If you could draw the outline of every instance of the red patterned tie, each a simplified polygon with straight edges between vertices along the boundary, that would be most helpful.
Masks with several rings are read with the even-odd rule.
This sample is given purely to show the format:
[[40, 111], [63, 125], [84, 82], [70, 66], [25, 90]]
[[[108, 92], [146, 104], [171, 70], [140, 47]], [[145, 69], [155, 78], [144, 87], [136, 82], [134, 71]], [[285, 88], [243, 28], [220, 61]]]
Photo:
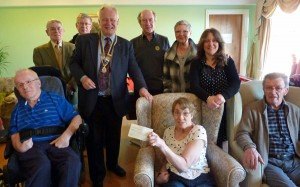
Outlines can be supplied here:
[[107, 37], [108, 38], [105, 38], [106, 43], [104, 47], [105, 56], [107, 56], [108, 53], [110, 48], [111, 43], [111, 39]]

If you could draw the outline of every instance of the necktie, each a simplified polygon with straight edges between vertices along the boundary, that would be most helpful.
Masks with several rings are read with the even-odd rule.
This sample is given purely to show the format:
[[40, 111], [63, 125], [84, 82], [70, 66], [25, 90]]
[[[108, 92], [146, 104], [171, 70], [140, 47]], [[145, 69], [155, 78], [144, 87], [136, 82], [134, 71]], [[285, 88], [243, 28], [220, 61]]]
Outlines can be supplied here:
[[[99, 77], [99, 81], [98, 79], [99, 85], [99, 89], [102, 93], [103, 92], [108, 89], [109, 79], [110, 68], [109, 63], [111, 62], [107, 61], [106, 62], [106, 58], [100, 62]], [[104, 51], [105, 57], [106, 57], [109, 51], [111, 44], [111, 39], [107, 37], [106, 39], [105, 37], [105, 42], [106, 42], [104, 47]]]
[[104, 47], [105, 56], [107, 56], [108, 53], [111, 45], [111, 39], [107, 37], [108, 38], [105, 38], [106, 43]]
[[58, 44], [56, 46], [55, 44], [54, 52], [55, 50], [55, 54], [57, 61], [57, 65], [58, 63], [59, 70], [62, 70], [62, 53], [60, 48]]

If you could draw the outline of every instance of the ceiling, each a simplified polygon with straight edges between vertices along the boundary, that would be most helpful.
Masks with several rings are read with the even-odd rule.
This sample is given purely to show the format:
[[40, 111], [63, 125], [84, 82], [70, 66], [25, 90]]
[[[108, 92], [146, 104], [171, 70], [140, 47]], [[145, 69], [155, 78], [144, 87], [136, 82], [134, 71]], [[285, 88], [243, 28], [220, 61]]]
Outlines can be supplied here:
[[87, 0], [85, 1], [83, 0], [31, 0], [0, 0], [0, 7], [23, 6], [68, 6], [91, 5], [111, 4], [116, 5], [254, 5], [256, 4], [256, 0], [142, 0]]

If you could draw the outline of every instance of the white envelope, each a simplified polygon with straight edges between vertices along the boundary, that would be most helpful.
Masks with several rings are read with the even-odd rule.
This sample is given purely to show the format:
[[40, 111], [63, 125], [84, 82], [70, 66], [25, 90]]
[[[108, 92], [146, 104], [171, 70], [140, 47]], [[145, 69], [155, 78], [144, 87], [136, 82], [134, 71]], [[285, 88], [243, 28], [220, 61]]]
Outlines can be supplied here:
[[150, 132], [153, 132], [153, 129], [145, 127], [135, 124], [131, 124], [128, 135], [129, 137], [137, 139], [144, 141], [147, 141], [148, 140], [148, 136]]

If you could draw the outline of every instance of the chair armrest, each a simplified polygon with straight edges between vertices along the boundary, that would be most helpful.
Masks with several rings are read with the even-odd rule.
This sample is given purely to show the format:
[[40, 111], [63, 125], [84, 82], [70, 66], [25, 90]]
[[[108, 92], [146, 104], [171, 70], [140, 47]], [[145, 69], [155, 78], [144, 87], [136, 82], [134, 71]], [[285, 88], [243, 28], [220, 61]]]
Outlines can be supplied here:
[[15, 151], [15, 150], [12, 144], [11, 140], [8, 140], [5, 147], [4, 154], [4, 158], [6, 159], [10, 158], [10, 157]]
[[154, 168], [155, 152], [153, 148], [153, 147], [148, 146], [150, 147], [141, 148], [138, 153], [136, 160], [134, 174], [134, 180], [135, 186], [140, 187], [153, 187], [154, 185]]
[[0, 130], [0, 143], [4, 143], [8, 141], [9, 140], [8, 131], [9, 130]]
[[84, 137], [88, 137], [87, 136], [89, 132], [89, 128], [87, 124], [85, 123], [81, 123], [83, 124], [80, 124], [78, 131], [80, 134], [84, 135]]
[[[262, 185], [263, 173], [264, 168], [262, 164], [258, 164], [258, 166], [256, 170], [250, 170], [246, 169], [246, 176], [245, 180], [241, 183], [241, 186], [244, 186], [249, 187], [247, 186], [255, 187], [259, 187]], [[240, 146], [238, 145], [236, 141], [232, 141], [230, 147], [230, 154], [237, 160], [241, 163], [242, 163], [242, 160], [244, 152]]]
[[138, 125], [144, 126], [150, 128], [151, 128], [151, 103], [145, 98], [143, 97], [139, 97], [136, 103], [136, 109], [137, 121]]
[[227, 153], [225, 152], [213, 143], [210, 142], [208, 145], [207, 152], [207, 157], [212, 173], [215, 178], [217, 185], [217, 186], [238, 187], [240, 182], [244, 180], [246, 176], [246, 173], [242, 166], [231, 156]]

